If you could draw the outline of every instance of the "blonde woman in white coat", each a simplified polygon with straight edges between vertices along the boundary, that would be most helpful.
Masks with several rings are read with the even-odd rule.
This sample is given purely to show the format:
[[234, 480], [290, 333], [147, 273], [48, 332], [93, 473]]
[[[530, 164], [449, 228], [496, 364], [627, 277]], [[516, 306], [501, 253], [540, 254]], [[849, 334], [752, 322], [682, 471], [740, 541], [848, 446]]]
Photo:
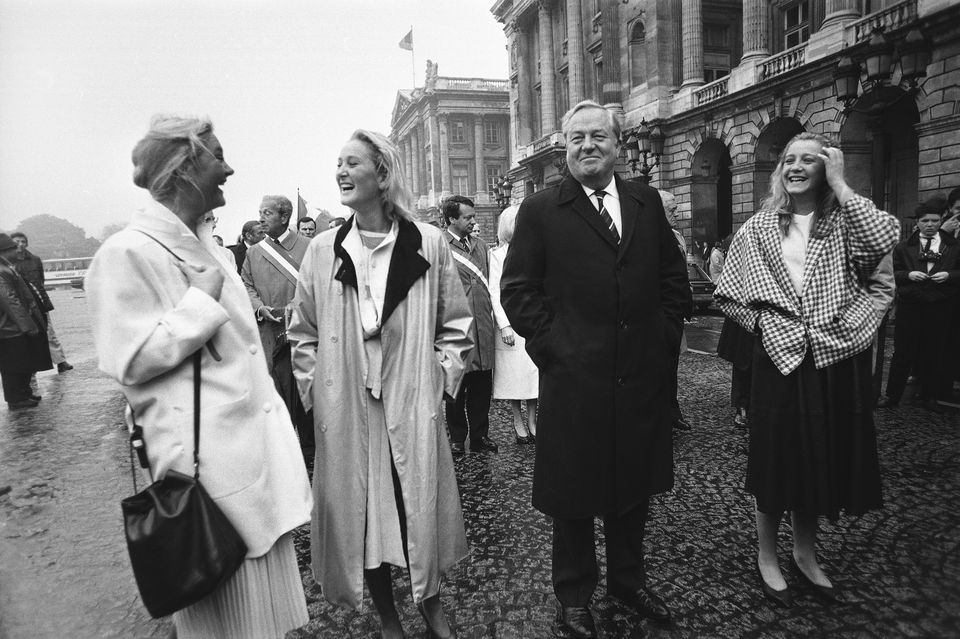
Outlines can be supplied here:
[[[522, 445], [535, 443], [537, 403], [539, 388], [539, 371], [526, 352], [524, 339], [514, 332], [500, 302], [500, 281], [504, 263], [513, 235], [519, 205], [514, 205], [505, 209], [500, 215], [498, 225], [498, 246], [490, 251], [489, 268], [489, 290], [495, 319], [501, 338], [496, 342], [493, 387], [493, 398], [510, 400], [517, 443]], [[526, 401], [528, 422], [524, 425], [520, 402]]]
[[309, 482], [291, 420], [267, 371], [247, 294], [234, 268], [227, 264], [212, 238], [212, 225], [202, 223], [205, 212], [225, 204], [220, 187], [232, 173], [209, 120], [156, 115], [147, 136], [133, 149], [134, 183], [149, 190], [154, 201], [135, 214], [128, 228], [110, 237], [95, 255], [85, 282], [101, 369], [119, 382], [137, 424], [142, 427], [153, 478], [161, 478], [169, 470], [192, 473], [193, 353], [202, 352], [200, 480], [249, 547], [246, 560], [232, 577], [203, 600], [172, 615], [179, 639], [224, 637], [258, 639], [279, 637], [309, 621], [290, 531], [308, 521], [312, 504]]

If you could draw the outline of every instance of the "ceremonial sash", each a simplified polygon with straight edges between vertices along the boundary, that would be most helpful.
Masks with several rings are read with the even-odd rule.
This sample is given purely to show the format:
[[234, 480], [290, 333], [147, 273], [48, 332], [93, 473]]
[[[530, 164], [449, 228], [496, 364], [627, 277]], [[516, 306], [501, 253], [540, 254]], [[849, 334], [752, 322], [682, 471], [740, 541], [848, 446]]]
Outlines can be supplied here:
[[483, 283], [485, 287], [490, 288], [487, 279], [479, 268], [467, 257], [459, 253], [455, 250], [451, 250], [453, 257], [461, 264], [467, 268]]
[[285, 251], [281, 253], [272, 245], [273, 241], [266, 238], [259, 243], [264, 250], [266, 259], [277, 268], [293, 285], [297, 285], [298, 276], [298, 272], [300, 265]]

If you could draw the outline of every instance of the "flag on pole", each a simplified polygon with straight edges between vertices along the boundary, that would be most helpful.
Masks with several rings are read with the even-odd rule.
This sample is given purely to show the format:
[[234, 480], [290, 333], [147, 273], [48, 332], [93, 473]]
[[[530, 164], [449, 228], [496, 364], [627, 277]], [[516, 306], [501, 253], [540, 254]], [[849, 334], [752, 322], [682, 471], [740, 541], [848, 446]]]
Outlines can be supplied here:
[[298, 192], [298, 204], [297, 202], [298, 210], [298, 221], [303, 218], [308, 217], [308, 212], [306, 203], [303, 199]]
[[412, 27], [406, 36], [399, 42], [399, 47], [404, 50], [413, 51], [413, 32]]

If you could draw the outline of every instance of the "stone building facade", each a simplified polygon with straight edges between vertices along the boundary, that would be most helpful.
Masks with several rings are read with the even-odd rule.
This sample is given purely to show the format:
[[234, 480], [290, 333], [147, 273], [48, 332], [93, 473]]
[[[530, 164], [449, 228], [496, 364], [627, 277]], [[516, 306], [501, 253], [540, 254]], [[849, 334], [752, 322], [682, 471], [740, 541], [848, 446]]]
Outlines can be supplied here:
[[426, 222], [439, 222], [439, 203], [452, 194], [464, 195], [474, 200], [482, 237], [489, 243], [496, 244], [496, 218], [500, 210], [495, 201], [492, 188], [510, 167], [510, 150], [508, 93], [506, 81], [474, 78], [439, 77], [437, 64], [427, 60], [425, 84], [411, 91], [399, 91], [393, 108], [390, 138], [400, 149], [408, 184], [413, 192], [417, 217]]
[[[625, 136], [638, 131], [642, 122], [663, 132], [664, 148], [659, 165], [650, 172], [651, 185], [675, 193], [691, 253], [736, 230], [755, 211], [767, 191], [771, 171], [786, 141], [801, 130], [825, 133], [836, 139], [844, 151], [851, 185], [903, 220], [906, 233], [916, 202], [960, 186], [960, 28], [960, 1], [942, 0], [498, 0], [490, 10], [503, 25], [508, 42], [513, 161], [510, 171], [514, 200], [559, 180], [564, 169], [564, 148], [559, 119], [569, 106], [589, 97], [622, 112]], [[877, 33], [890, 49], [893, 75], [884, 82], [867, 81], [865, 63]], [[845, 104], [837, 98], [833, 80], [844, 57], [863, 68], [858, 96]], [[909, 37], [920, 41], [929, 55], [926, 76], [909, 81], [902, 68]], [[626, 160], [617, 167], [623, 178], [636, 179], [640, 176]]]

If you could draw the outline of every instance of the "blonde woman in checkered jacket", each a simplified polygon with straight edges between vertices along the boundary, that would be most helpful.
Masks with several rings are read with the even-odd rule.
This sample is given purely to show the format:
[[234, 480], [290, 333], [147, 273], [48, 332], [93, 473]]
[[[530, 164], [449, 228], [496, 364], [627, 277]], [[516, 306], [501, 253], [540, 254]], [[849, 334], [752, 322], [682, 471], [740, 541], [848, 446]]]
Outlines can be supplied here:
[[759, 212], [746, 222], [733, 240], [715, 296], [724, 313], [758, 336], [754, 347], [749, 450], [746, 487], [755, 497], [759, 549], [756, 567], [764, 594], [780, 606], [792, 606], [793, 593], [780, 569], [776, 552], [779, 523], [785, 509], [792, 512], [793, 550], [790, 562], [799, 581], [811, 592], [831, 603], [841, 598], [817, 561], [815, 548], [819, 515], [836, 521], [841, 510], [856, 515], [882, 505], [876, 438], [872, 415], [870, 346], [880, 319], [863, 284], [899, 238], [899, 222], [856, 193], [845, 182], [842, 152], [821, 134], [801, 133], [788, 142], [771, 177], [770, 191]]

